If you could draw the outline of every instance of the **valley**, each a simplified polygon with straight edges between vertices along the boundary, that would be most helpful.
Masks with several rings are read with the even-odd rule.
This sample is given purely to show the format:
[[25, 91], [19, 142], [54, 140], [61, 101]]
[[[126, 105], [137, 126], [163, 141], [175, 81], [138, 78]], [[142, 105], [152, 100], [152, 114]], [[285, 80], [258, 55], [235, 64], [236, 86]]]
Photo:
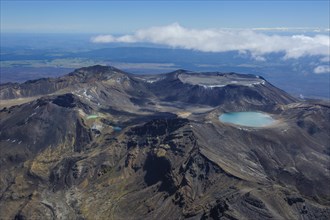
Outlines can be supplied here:
[[[168, 73], [137, 75], [109, 66], [96, 65], [77, 69], [68, 74], [55, 78], [45, 78], [18, 83], [0, 84], [0, 212], [3, 219], [215, 219], [330, 219], [329, 163], [330, 155], [330, 102], [322, 100], [302, 100], [292, 96], [268, 82], [265, 78], [256, 75], [218, 72], [196, 72], [180, 69]], [[275, 123], [265, 127], [247, 126], [221, 122], [218, 117], [229, 112], [260, 112], [271, 116]]]

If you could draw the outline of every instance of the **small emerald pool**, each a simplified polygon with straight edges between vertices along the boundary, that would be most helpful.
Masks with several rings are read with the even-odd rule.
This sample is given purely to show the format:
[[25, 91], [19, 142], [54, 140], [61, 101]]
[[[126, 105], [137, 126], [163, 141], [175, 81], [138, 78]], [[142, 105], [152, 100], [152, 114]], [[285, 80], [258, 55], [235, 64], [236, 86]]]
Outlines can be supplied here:
[[113, 128], [114, 131], [120, 132], [122, 129], [121, 127], [115, 126]]
[[89, 115], [88, 114], [87, 119], [95, 119], [99, 117], [98, 115]]
[[250, 111], [252, 112], [234, 112], [224, 113], [219, 116], [219, 119], [221, 122], [244, 126], [253, 127], [263, 127], [271, 125], [276, 121], [269, 115], [265, 113], [258, 112], [254, 112]]

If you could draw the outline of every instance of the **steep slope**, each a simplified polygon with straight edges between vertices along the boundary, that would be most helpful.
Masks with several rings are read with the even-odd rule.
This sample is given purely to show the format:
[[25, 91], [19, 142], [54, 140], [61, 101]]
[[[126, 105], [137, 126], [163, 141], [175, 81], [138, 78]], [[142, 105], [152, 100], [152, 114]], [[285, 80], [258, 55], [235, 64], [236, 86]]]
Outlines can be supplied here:
[[183, 70], [179, 70], [168, 74], [150, 84], [150, 88], [157, 96], [166, 101], [180, 101], [193, 104], [201, 104], [213, 106], [224, 105], [255, 106], [259, 107], [266, 106], [273, 106], [277, 104], [288, 104], [297, 100], [284, 92], [273, 86], [260, 76], [231, 73], [226, 74], [222, 73], [196, 73]]
[[[232, 73], [197, 73], [180, 70], [167, 74], [155, 76], [135, 76], [121, 71], [113, 67], [95, 66], [79, 69], [63, 77], [57, 78], [50, 78], [30, 81], [20, 84], [3, 84], [0, 88], [0, 99], [4, 100], [27, 97], [40, 96], [54, 93], [59, 94], [71, 92], [89, 99], [95, 103], [100, 103], [104, 104], [109, 101], [113, 101], [124, 100], [119, 103], [111, 103], [110, 106], [122, 105], [121, 103], [130, 103], [130, 107], [133, 108], [135, 104], [139, 105], [143, 103], [149, 102], [154, 98], [164, 101], [171, 102], [175, 101], [192, 104], [200, 104], [212, 106], [225, 105], [236, 105], [252, 107], [273, 106], [277, 104], [287, 104], [296, 101], [296, 99], [273, 86], [264, 79], [258, 76]], [[112, 98], [108, 98], [111, 94]]]
[[98, 66], [93, 66], [79, 69], [63, 77], [55, 78], [44, 78], [36, 80], [30, 80], [25, 82], [21, 84], [15, 83], [9, 83], [1, 85], [0, 90], [0, 99], [4, 100], [5, 99], [23, 98], [24, 97], [36, 96], [50, 94], [63, 89], [68, 88], [75, 86], [79, 88], [79, 84], [85, 83], [89, 83], [94, 81], [103, 80], [107, 79], [114, 75], [119, 75], [121, 76], [125, 74], [121, 71], [112, 67]]
[[[62, 78], [52, 79], [50, 89], [38, 90], [45, 81], [30, 82], [15, 87], [1, 85], [1, 94], [13, 94], [5, 97], [27, 97], [31, 95], [33, 99], [23, 104], [6, 107], [0, 110], [0, 219], [6, 219], [301, 219], [330, 219], [329, 163], [330, 104], [326, 102], [299, 102], [284, 92], [274, 87], [262, 78], [252, 75], [209, 73], [194, 73], [180, 70], [173, 73], [160, 75], [136, 76], [122, 72], [111, 67], [94, 66], [77, 70]], [[276, 122], [270, 126], [258, 128], [242, 126], [220, 122], [218, 116], [226, 111], [250, 110], [265, 111], [273, 117]]]

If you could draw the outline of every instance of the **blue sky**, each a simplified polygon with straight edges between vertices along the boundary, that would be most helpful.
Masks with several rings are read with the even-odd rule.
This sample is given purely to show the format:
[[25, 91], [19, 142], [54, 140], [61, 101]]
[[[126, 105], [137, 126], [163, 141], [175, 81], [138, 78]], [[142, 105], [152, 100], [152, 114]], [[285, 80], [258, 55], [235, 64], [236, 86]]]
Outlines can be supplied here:
[[264, 27], [268, 28], [281, 27], [294, 27], [329, 28], [329, 1], [209, 1], [5, 1], [1, 0], [1, 32], [42, 33], [85, 33], [116, 34], [131, 33], [138, 29], [147, 28], [153, 26], [159, 26], [168, 25], [176, 22], [185, 27], [201, 29], [210, 28], [255, 28]]

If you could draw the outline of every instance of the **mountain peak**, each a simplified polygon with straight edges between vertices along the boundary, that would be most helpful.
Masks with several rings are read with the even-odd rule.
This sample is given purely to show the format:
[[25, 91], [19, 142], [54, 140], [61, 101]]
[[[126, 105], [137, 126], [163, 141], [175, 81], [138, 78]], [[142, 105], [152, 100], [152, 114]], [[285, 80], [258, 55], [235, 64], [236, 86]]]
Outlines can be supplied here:
[[122, 74], [126, 74], [126, 73], [112, 66], [105, 66], [99, 65], [95, 65], [93, 66], [85, 67], [74, 70], [72, 73], [68, 74], [70, 76], [76, 76], [86, 78], [91, 78], [95, 77], [99, 79], [102, 79], [107, 76], [118, 73]]
[[[208, 72], [203, 73], [180, 70], [160, 75], [131, 75], [112, 67], [98, 65], [79, 69], [65, 76], [34, 81], [24, 84], [0, 86], [0, 104], [4, 106], [0, 113], [0, 171], [1, 193], [0, 212], [3, 219], [58, 218], [64, 215], [84, 219], [105, 219], [111, 216], [115, 219], [129, 219], [133, 216], [139, 216], [144, 219], [186, 219], [218, 219], [224, 216], [233, 219], [261, 219], [269, 218], [280, 219], [312, 218], [329, 219], [330, 212], [327, 169], [329, 152], [329, 105], [301, 102], [257, 76], [232, 73]], [[273, 124], [263, 127], [256, 127], [224, 122], [218, 118], [224, 113], [239, 112], [252, 113], [263, 113], [274, 120]], [[249, 116], [249, 120], [258, 120], [253, 116]]]
[[90, 71], [88, 72], [95, 71], [101, 72], [114, 71], [118, 71], [122, 72], [122, 71], [112, 66], [97, 65], [93, 65], [93, 66], [84, 67], [74, 70], [77, 71]]

